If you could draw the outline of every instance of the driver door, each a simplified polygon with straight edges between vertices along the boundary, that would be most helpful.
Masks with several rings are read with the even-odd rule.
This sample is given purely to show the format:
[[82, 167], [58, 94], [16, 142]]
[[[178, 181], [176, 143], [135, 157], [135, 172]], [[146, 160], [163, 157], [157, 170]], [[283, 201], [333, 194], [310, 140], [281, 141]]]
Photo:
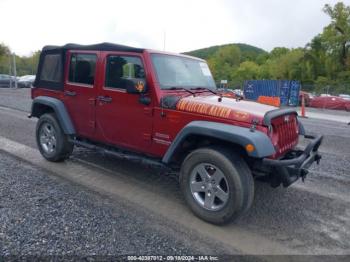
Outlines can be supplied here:
[[113, 145], [133, 150], [147, 152], [151, 144], [152, 120], [152, 101], [150, 105], [145, 105], [139, 102], [140, 94], [131, 94], [126, 92], [127, 85], [130, 80], [143, 79], [146, 84], [144, 63], [141, 55], [132, 55], [123, 53], [103, 52], [102, 56], [103, 58], [104, 75], [97, 92], [96, 113], [97, 132], [99, 139]]

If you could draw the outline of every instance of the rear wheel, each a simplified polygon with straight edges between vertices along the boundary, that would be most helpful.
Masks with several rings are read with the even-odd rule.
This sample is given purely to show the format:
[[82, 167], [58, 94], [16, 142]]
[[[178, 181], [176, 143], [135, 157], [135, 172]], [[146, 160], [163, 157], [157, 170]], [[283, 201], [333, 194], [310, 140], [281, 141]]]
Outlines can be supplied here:
[[180, 183], [186, 201], [195, 215], [206, 221], [216, 224], [222, 224], [230, 222], [239, 217], [249, 209], [252, 203], [254, 196], [254, 182], [249, 168], [241, 157], [228, 150], [216, 147], [210, 148], [202, 148], [194, 151], [187, 156], [182, 165], [180, 175]]
[[63, 131], [54, 115], [48, 113], [41, 116], [37, 124], [36, 133], [36, 137], [37, 143], [39, 150], [45, 159], [53, 162], [57, 162], [62, 161], [69, 157], [73, 150], [73, 144], [69, 143], [68, 138], [63, 132]]

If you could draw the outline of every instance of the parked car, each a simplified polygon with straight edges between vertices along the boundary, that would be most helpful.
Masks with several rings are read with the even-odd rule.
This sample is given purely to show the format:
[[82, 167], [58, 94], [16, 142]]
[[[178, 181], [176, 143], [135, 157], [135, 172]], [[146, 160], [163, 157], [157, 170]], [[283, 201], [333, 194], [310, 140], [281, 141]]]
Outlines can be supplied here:
[[16, 78], [12, 76], [4, 74], [0, 74], [0, 88], [9, 88], [12, 80], [12, 84], [14, 85], [14, 82]]
[[218, 94], [224, 97], [231, 98], [236, 98], [236, 94], [233, 91], [233, 90], [225, 88], [218, 88], [216, 91]]
[[321, 108], [328, 109], [343, 110], [350, 111], [350, 101], [340, 97], [334, 96], [320, 96], [312, 99], [310, 103], [310, 107]]
[[21, 77], [20, 77], [17, 84], [19, 88], [31, 88], [35, 80], [35, 75], [26, 75]]
[[244, 92], [240, 89], [234, 89], [233, 91], [237, 96], [244, 97]]
[[350, 100], [350, 95], [346, 94], [341, 94], [338, 96], [346, 100]]
[[233, 89], [223, 88], [218, 88], [217, 91], [217, 93], [222, 95], [224, 97], [240, 99], [243, 99], [243, 92], [239, 89], [231, 90]]
[[[168, 171], [179, 172], [179, 180], [185, 200], [195, 215], [211, 223], [220, 224], [232, 221], [250, 209], [254, 198], [254, 178], [264, 177], [275, 187], [282, 185], [286, 188], [301, 177], [305, 178], [312, 163], [319, 162], [321, 157], [318, 151], [323, 136], [306, 136], [302, 125], [297, 118], [297, 112], [293, 109], [280, 109], [254, 102], [221, 97], [215, 91], [216, 87], [207, 63], [203, 60], [194, 57], [106, 43], [87, 46], [70, 44], [62, 46], [45, 46], [41, 53], [37, 76], [31, 91], [33, 99], [31, 117], [39, 118], [36, 129], [36, 139], [39, 150], [45, 159], [55, 162], [62, 161], [72, 154], [74, 145], [98, 150], [124, 159], [162, 168]], [[310, 142], [305, 150], [295, 149], [300, 135], [304, 135]]]

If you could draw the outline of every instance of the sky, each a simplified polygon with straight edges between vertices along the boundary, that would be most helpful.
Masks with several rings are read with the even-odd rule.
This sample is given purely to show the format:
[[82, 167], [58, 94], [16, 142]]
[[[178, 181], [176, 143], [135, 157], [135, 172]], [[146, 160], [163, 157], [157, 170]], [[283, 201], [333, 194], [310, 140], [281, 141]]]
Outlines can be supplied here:
[[[303, 47], [329, 23], [330, 19], [321, 10], [326, 3], [334, 5], [338, 0], [143, 0], [34, 0], [0, 0], [0, 42], [9, 46], [14, 53], [21, 55], [29, 55], [34, 51], [39, 50], [45, 45], [62, 45], [66, 43], [92, 44], [103, 42], [110, 42], [138, 47], [170, 51], [178, 53], [216, 45], [231, 43], [245, 43], [259, 47], [269, 51], [275, 47], [284, 46], [290, 48]], [[350, 5], [350, 0], [343, 0], [345, 4]]]

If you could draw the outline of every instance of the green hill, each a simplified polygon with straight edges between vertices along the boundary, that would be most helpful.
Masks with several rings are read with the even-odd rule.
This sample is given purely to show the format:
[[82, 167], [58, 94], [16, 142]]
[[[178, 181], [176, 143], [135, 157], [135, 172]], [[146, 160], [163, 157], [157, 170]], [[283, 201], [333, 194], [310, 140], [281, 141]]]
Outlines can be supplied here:
[[206, 48], [185, 52], [184, 54], [193, 56], [198, 57], [205, 60], [212, 56], [219, 48], [232, 45], [239, 47], [243, 57], [248, 59], [251, 58], [255, 58], [259, 55], [262, 54], [267, 53], [266, 51], [260, 48], [246, 44], [238, 43], [234, 44], [229, 44], [213, 46]]

